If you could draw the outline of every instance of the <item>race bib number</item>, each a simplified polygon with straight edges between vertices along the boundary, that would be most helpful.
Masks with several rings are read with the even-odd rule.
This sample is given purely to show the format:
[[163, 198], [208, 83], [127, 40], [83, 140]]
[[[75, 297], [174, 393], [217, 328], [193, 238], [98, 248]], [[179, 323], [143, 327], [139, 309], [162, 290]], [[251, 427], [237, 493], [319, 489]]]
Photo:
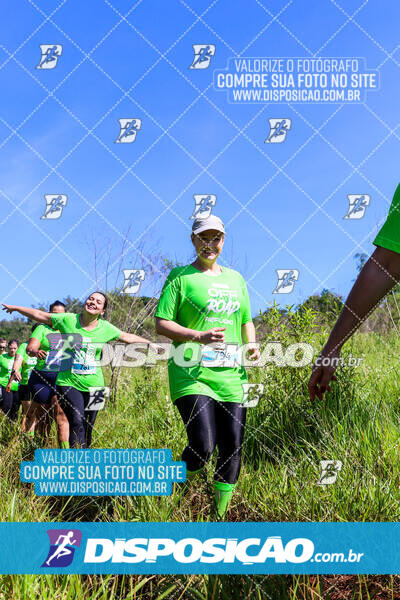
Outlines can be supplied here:
[[110, 387], [89, 387], [89, 401], [85, 407], [85, 411], [96, 411], [100, 410], [104, 408], [106, 398], [108, 398], [110, 394]]
[[72, 361], [71, 372], [75, 374], [87, 375], [96, 373], [97, 365], [96, 356], [95, 358], [96, 348], [94, 344], [86, 343], [81, 344], [83, 345], [77, 345], [75, 348], [73, 359]]
[[209, 367], [237, 367], [241, 365], [241, 352], [239, 347], [235, 344], [219, 344], [214, 346], [206, 345], [201, 345], [201, 365]]

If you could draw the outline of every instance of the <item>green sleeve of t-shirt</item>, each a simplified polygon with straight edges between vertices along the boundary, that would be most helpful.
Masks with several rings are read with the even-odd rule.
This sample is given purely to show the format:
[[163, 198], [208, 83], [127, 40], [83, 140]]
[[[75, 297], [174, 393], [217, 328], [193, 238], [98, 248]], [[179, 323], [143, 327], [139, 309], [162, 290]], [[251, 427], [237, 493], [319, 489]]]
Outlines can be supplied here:
[[21, 344], [20, 344], [16, 353], [17, 354], [22, 356], [23, 358], [25, 354], [25, 350], [27, 346], [27, 343], [23, 343]]
[[115, 340], [119, 338], [121, 334], [121, 330], [117, 327], [109, 322], [103, 319], [102, 324], [103, 322], [104, 334], [104, 343], [107, 343], [109, 341]]
[[32, 338], [36, 339], [40, 342], [40, 346], [42, 344], [43, 336], [46, 330], [45, 329], [43, 325], [38, 325], [31, 334], [30, 338]]
[[155, 314], [155, 317], [157, 317], [173, 321], [176, 321], [180, 297], [180, 286], [179, 269], [174, 268], [169, 274], [164, 284]]
[[243, 295], [244, 299], [242, 307], [242, 324], [244, 324], [252, 321], [250, 303], [247, 287], [244, 279], [241, 277], [242, 281], [243, 291]]
[[52, 313], [51, 315], [51, 319], [53, 328], [62, 332], [63, 332], [63, 326], [70, 317], [71, 315], [75, 316], [75, 314], [73, 313]]
[[386, 221], [377, 235], [374, 241], [374, 245], [383, 247], [396, 252], [400, 253], [400, 183], [396, 188]]

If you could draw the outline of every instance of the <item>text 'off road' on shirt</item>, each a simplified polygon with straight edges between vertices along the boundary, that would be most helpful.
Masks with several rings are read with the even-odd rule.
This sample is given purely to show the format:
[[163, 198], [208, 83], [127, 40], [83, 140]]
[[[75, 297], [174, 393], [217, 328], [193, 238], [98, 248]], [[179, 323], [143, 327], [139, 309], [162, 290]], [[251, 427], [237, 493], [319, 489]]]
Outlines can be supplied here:
[[121, 330], [104, 319], [99, 319], [96, 327], [89, 331], [80, 326], [79, 314], [71, 313], [52, 313], [51, 317], [54, 328], [65, 334], [63, 340], [63, 364], [67, 354], [68, 358], [68, 368], [60, 370], [55, 383], [59, 386], [70, 386], [81, 391], [89, 391], [89, 387], [100, 387], [104, 386], [103, 372], [99, 363], [101, 355], [102, 346], [107, 342], [118, 339], [121, 334]]
[[[217, 327], [225, 327], [224, 344], [234, 348], [242, 346], [241, 325], [252, 321], [249, 298], [245, 281], [237, 271], [224, 267], [219, 275], [213, 275], [200, 271], [191, 265], [174, 268], [169, 274], [162, 290], [155, 316], [164, 319], [174, 321], [183, 326], [195, 330], [204, 331]], [[220, 401], [235, 402], [243, 402], [243, 383], [247, 383], [247, 375], [244, 367], [234, 360], [236, 356], [231, 356], [233, 366], [226, 366], [231, 363], [224, 361], [224, 366], [210, 366], [218, 364], [218, 351], [213, 351], [210, 346], [202, 347], [202, 360], [191, 366], [180, 366], [175, 363], [173, 355], [168, 362], [170, 393], [173, 401], [185, 395], [197, 394], [206, 395]], [[193, 356], [193, 347], [197, 346], [192, 342], [174, 342], [173, 347], [178, 348], [183, 345], [182, 353], [186, 359]]]

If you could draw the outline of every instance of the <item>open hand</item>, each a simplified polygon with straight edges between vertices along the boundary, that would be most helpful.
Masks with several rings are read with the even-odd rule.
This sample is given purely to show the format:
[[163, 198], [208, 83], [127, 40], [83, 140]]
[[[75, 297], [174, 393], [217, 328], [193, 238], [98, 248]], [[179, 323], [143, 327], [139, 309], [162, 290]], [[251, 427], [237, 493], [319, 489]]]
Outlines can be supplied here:
[[255, 342], [251, 343], [247, 343], [246, 346], [246, 358], [253, 361], [257, 361], [260, 357], [260, 351], [259, 346], [260, 345]]
[[224, 335], [225, 327], [217, 327], [200, 333], [200, 342], [203, 344], [209, 344], [217, 342], [224, 342]]
[[[338, 380], [334, 373], [337, 367], [337, 361], [331, 359], [338, 358], [340, 354], [336, 353], [335, 355], [329, 354], [329, 357], [320, 355], [313, 366], [308, 385], [309, 394], [311, 401], [314, 401], [316, 396], [321, 400], [322, 400], [326, 392], [331, 391], [330, 382]], [[328, 358], [329, 358], [329, 364], [321, 364], [324, 359], [326, 363]]]
[[10, 313], [14, 312], [15, 308], [13, 305], [10, 305], [2, 303], [2, 310], [5, 310], [7, 313], [12, 314]]

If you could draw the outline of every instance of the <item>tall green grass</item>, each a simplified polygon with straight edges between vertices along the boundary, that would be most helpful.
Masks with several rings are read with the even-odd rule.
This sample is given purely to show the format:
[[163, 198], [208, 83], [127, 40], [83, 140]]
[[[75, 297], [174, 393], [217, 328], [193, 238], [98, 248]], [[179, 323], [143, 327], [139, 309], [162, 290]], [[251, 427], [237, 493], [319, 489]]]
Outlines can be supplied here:
[[[376, 333], [357, 334], [343, 353], [365, 358], [359, 367], [340, 367], [337, 373], [338, 381], [323, 401], [310, 402], [306, 389], [311, 366], [298, 368], [270, 366], [249, 369], [250, 381], [264, 383], [264, 391], [257, 408], [249, 408], [243, 452], [243, 468], [228, 517], [229, 521], [396, 521], [400, 520], [399, 416], [400, 381], [398, 377], [399, 336], [394, 333], [383, 336]], [[87, 600], [104, 599], [218, 599], [369, 598], [370, 589], [385, 590], [386, 598], [399, 598], [399, 578], [269, 576], [0, 576], [0, 599], [51, 598], [64, 600], [83, 597]], [[207, 467], [208, 482], [201, 479], [192, 483], [184, 496], [154, 497], [57, 498], [35, 496], [33, 486], [19, 482], [19, 461], [33, 459], [33, 444], [21, 435], [18, 429], [2, 418], [0, 425], [0, 496], [0, 516], [2, 521], [187, 521], [202, 522], [213, 518], [211, 484], [215, 457]], [[136, 447], [171, 448], [174, 459], [179, 460], [186, 440], [185, 431], [176, 409], [169, 399], [166, 367], [164, 363], [150, 368], [126, 369], [121, 372], [117, 397], [98, 416], [93, 443], [95, 447], [124, 448]], [[284, 318], [271, 310], [262, 326], [265, 334], [262, 344], [277, 340], [287, 347], [290, 343], [300, 341], [312, 344], [317, 352], [326, 338], [326, 332], [317, 330], [310, 310], [300, 315], [291, 312]], [[317, 486], [320, 475], [320, 460], [340, 460], [343, 466], [334, 485]], [[49, 444], [56, 447], [54, 427]], [[343, 589], [343, 596], [335, 596], [334, 589]]]

